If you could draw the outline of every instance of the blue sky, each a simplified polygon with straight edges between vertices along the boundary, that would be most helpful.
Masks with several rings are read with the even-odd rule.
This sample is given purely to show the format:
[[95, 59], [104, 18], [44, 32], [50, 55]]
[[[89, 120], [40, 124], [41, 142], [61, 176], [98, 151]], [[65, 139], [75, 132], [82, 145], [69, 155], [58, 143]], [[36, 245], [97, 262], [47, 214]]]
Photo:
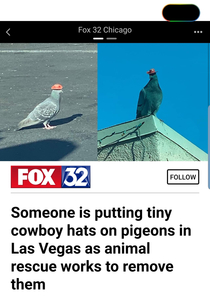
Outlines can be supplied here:
[[114, 125], [135, 119], [136, 115], [136, 109], [140, 90], [149, 82], [149, 76], [146, 72], [152, 68], [156, 69], [160, 86], [163, 92], [163, 101], [156, 116], [172, 128], [207, 153], [208, 131], [208, 44], [184, 44], [180, 43], [170, 44], [165, 44], [143, 43], [141, 44], [98, 44], [98, 130]]

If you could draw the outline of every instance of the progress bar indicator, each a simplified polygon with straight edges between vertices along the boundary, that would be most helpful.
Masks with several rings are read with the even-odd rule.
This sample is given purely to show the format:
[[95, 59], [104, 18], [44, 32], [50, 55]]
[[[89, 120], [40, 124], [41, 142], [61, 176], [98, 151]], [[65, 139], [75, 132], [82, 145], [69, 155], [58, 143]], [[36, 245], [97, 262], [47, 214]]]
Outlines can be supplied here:
[[93, 37], [93, 40], [99, 40], [97, 41], [104, 40], [104, 37]]

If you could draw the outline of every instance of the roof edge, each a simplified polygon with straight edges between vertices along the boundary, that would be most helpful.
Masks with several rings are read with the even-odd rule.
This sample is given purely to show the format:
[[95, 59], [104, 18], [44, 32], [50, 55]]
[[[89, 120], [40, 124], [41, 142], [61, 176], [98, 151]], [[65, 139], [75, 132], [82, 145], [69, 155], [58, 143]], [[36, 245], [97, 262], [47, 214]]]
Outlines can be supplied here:
[[152, 134], [156, 132], [160, 133], [173, 142], [181, 147], [190, 154], [196, 158], [200, 160], [208, 160], [208, 154], [206, 153], [188, 140], [182, 136], [155, 116], [154, 115], [150, 115], [133, 120], [103, 129], [98, 131], [98, 148], [101, 148], [107, 146], [113, 145], [119, 143], [125, 142], [129, 140], [138, 138], [141, 139], [141, 137]]

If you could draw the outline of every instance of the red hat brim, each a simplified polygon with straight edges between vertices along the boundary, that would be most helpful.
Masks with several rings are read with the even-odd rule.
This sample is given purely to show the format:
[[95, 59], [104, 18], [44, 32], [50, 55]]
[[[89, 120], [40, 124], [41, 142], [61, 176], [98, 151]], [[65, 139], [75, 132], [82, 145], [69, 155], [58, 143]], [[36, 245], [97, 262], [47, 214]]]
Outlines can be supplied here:
[[51, 89], [56, 90], [60, 90], [64, 87], [60, 84], [54, 84], [51, 88]]

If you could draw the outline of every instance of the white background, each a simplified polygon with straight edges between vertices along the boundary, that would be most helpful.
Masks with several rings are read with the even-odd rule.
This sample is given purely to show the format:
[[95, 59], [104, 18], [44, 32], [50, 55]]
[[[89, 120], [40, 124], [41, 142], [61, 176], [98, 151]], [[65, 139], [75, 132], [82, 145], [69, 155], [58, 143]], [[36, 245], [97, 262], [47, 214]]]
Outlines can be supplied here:
[[[10, 189], [10, 162], [1, 163], [0, 177], [2, 190], [1, 199], [1, 278], [5, 279], [1, 282], [1, 289], [8, 295], [22, 295], [23, 291], [12, 291], [10, 281], [17, 276], [21, 280], [44, 280], [46, 284], [46, 291], [37, 291], [40, 295], [67, 295], [71, 294], [76, 295], [90, 294], [95, 295], [113, 295], [118, 294], [122, 295], [143, 293], [150, 296], [155, 294], [168, 295], [208, 295], [209, 269], [209, 190], [207, 186], [207, 162], [115, 162], [87, 162], [86, 165], [91, 165], [91, 189], [24, 189]], [[59, 240], [47, 237], [12, 237], [10, 231], [13, 226], [24, 227], [37, 226], [41, 224], [47, 227], [63, 227], [65, 232], [67, 223], [76, 228], [85, 226], [94, 227], [98, 230], [102, 227], [115, 227], [120, 231], [121, 227], [129, 227], [132, 223], [136, 227], [174, 227], [177, 235], [170, 237], [144, 237], [137, 239], [131, 236], [123, 240], [127, 244], [141, 245], [151, 241], [151, 255], [105, 255], [103, 251], [104, 246], [108, 244], [121, 244], [120, 235], [116, 237], [103, 237], [99, 235], [91, 237], [68, 237], [63, 233]], [[102, 219], [95, 223], [93, 215], [88, 219], [79, 219], [77, 214], [80, 206], [90, 210], [93, 214], [95, 209], [110, 209], [124, 206], [128, 209], [142, 209], [145, 214], [148, 207], [154, 206], [158, 209], [172, 209], [171, 217], [167, 222], [163, 219], [148, 219], [145, 215], [142, 220], [138, 222], [133, 219]], [[63, 209], [75, 209], [77, 218], [69, 219], [17, 219], [11, 218], [11, 209], [14, 205], [22, 209]], [[166, 185], [167, 168], [174, 169], [182, 168], [189, 169], [199, 169], [201, 180], [200, 185]], [[57, 263], [58, 269], [57, 273], [38, 273], [28, 272], [10, 273], [10, 266], [11, 262], [37, 262]], [[172, 263], [174, 267], [174, 272], [156, 272], [152, 273], [130, 272], [122, 273], [121, 268], [123, 262], [134, 263]], [[37, 247], [38, 242], [48, 242], [55, 245], [81, 245], [84, 251], [79, 255], [67, 255], [61, 258], [53, 254], [42, 255]], [[78, 272], [62, 273], [59, 266], [60, 262], [74, 263], [79, 262], [88, 261], [102, 263], [102, 271], [98, 273], [85, 273]], [[11, 255], [11, 241], [17, 246], [30, 244], [35, 245], [36, 251], [34, 255]], [[101, 253], [97, 255], [85, 255], [84, 248], [86, 244], [101, 245]], [[107, 260], [120, 266], [119, 272], [109, 273], [105, 272], [104, 264]], [[179, 237], [178, 232], [180, 224], [191, 229], [193, 234], [189, 237]], [[35, 295], [35, 291], [25, 291]], [[83, 163], [64, 163], [66, 165]], [[16, 165], [20, 163], [11, 163]]]

